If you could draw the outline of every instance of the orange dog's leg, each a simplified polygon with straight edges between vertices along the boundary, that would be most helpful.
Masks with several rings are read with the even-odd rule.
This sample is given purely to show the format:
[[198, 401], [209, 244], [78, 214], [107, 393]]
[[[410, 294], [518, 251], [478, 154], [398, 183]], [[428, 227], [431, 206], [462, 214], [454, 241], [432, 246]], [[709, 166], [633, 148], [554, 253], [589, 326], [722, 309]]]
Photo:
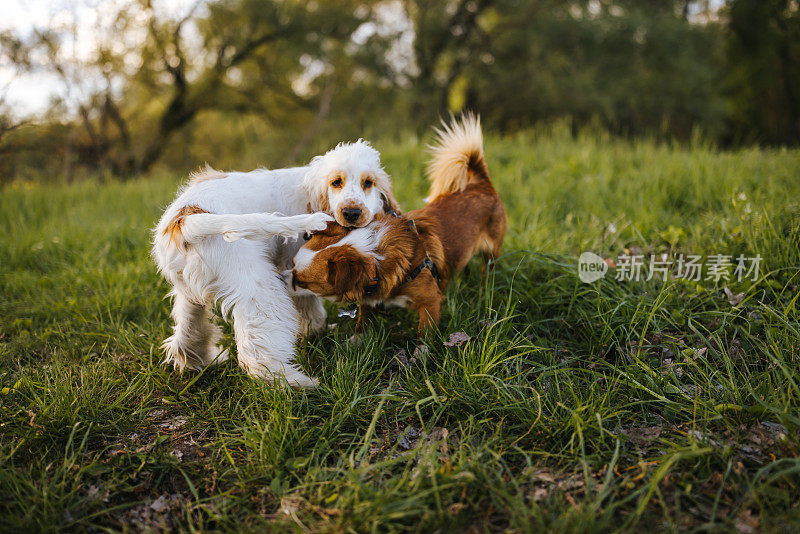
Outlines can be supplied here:
[[361, 302], [358, 302], [358, 316], [356, 325], [355, 330], [356, 333], [361, 333], [362, 331], [364, 319], [363, 321], [363, 315], [365, 308]]
[[418, 336], [421, 337], [430, 329], [438, 325], [441, 315], [441, 307], [444, 296], [439, 289], [436, 283], [432, 278], [428, 288], [430, 297], [428, 297], [415, 301], [413, 306], [415, 310], [419, 315]]
[[364, 328], [366, 328], [366, 324], [370, 321], [374, 312], [373, 308], [370, 306], [365, 304], [359, 303], [358, 306], [358, 317], [356, 327], [356, 333], [362, 333]]
[[485, 281], [490, 261], [498, 258], [501, 254], [502, 244], [508, 227], [507, 216], [504, 207], [498, 197], [497, 199], [493, 215], [485, 231], [484, 243], [481, 247], [484, 263], [482, 267], [483, 281]]
[[426, 303], [416, 307], [419, 315], [418, 333], [418, 337], [423, 337], [426, 332], [437, 325], [439, 321], [441, 313], [441, 304], [437, 301], [431, 300], [426, 302]]

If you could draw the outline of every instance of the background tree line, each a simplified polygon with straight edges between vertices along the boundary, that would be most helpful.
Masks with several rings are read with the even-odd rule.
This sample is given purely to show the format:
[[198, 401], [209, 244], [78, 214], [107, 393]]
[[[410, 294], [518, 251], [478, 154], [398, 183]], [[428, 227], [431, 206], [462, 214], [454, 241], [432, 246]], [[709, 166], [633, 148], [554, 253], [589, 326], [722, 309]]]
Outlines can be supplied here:
[[0, 102], [0, 182], [25, 177], [73, 177], [101, 171], [124, 177], [152, 170], [156, 166], [184, 170], [206, 160], [225, 169], [296, 163], [337, 141], [360, 137], [383, 138], [424, 132], [444, 114], [468, 108], [480, 112], [491, 130], [510, 132], [553, 120], [568, 120], [575, 129], [591, 124], [621, 135], [684, 140], [698, 135], [727, 147], [746, 143], [795, 144], [800, 140], [800, 8], [797, 0], [729, 0], [721, 5], [689, 0], [448, 0], [321, 1], [265, 0], [201, 1], [178, 15], [164, 11], [151, 0], [122, 0], [93, 32], [93, 54], [77, 59], [67, 53], [65, 43], [79, 30], [68, 24], [52, 25], [26, 33], [9, 29], [0, 35], [1, 62], [22, 72], [49, 72], [62, 88], [46, 113], [36, 117], [18, 117], [10, 106]]

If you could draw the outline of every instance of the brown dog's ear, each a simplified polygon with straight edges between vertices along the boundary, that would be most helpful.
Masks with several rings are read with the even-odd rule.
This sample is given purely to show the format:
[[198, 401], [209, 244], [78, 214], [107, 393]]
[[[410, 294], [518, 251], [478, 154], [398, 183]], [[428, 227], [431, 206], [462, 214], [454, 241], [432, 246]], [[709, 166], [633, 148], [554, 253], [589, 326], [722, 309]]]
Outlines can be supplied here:
[[351, 272], [351, 263], [346, 259], [330, 259], [328, 262], [328, 282], [334, 289], [335, 295], [341, 298], [353, 288]]
[[367, 261], [356, 252], [348, 250], [351, 247], [345, 247], [345, 249], [339, 252], [328, 260], [328, 282], [334, 289], [335, 295], [346, 300], [359, 300], [365, 286], [369, 281]]

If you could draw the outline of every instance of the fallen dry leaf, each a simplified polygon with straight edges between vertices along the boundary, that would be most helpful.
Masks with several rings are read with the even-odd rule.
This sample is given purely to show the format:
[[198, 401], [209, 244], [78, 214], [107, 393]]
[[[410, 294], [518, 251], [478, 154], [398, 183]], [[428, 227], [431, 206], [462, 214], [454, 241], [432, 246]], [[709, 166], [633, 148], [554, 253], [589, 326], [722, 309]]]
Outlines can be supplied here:
[[621, 433], [625, 435], [628, 440], [639, 450], [643, 450], [650, 446], [652, 442], [653, 442], [659, 438], [662, 431], [661, 426], [652, 426], [648, 427], [633, 427], [621, 429]]
[[449, 430], [445, 428], [441, 427], [434, 427], [431, 431], [429, 438], [432, 441], [440, 441], [447, 438], [449, 435]]
[[732, 306], [736, 306], [741, 303], [744, 297], [744, 293], [734, 294], [727, 286], [723, 288], [729, 302]]
[[430, 353], [429, 349], [427, 345], [422, 344], [415, 347], [412, 357], [412, 361], [418, 359], [422, 359]]
[[175, 430], [180, 428], [184, 426], [188, 423], [188, 419], [185, 417], [176, 417], [168, 421], [163, 422], [158, 425], [165, 430]]
[[399, 367], [404, 368], [408, 368], [411, 362], [408, 357], [406, 350], [401, 348], [394, 354], [394, 359], [397, 363]]
[[463, 503], [452, 503], [448, 508], [448, 510], [451, 515], [455, 515], [467, 508], [467, 505]]
[[464, 332], [455, 332], [450, 334], [448, 341], [443, 343], [444, 346], [452, 347], [455, 346], [461, 346], [472, 338]]
[[162, 494], [159, 498], [150, 504], [150, 508], [156, 512], [160, 513], [165, 511], [170, 508], [170, 504], [167, 496]]
[[555, 478], [553, 474], [543, 470], [539, 470], [541, 471], [536, 471], [532, 476], [537, 480], [550, 483], [555, 482]]
[[537, 487], [534, 489], [533, 496], [533, 500], [537, 502], [539, 502], [545, 499], [548, 495], [548, 490], [543, 487]]
[[753, 516], [751, 510], [748, 509], [741, 513], [737, 519], [735, 525], [737, 531], [748, 534], [756, 532], [760, 525], [760, 522], [758, 516]]
[[363, 343], [364, 339], [364, 335], [359, 333], [356, 333], [347, 339], [347, 343], [354, 346], [359, 346]]
[[406, 431], [398, 440], [398, 446], [404, 450], [408, 450], [412, 448], [416, 445], [420, 432], [416, 427], [410, 426]]
[[283, 515], [290, 516], [296, 513], [300, 509], [303, 504], [302, 499], [295, 497], [284, 497], [281, 499], [280, 506], [278, 512]]

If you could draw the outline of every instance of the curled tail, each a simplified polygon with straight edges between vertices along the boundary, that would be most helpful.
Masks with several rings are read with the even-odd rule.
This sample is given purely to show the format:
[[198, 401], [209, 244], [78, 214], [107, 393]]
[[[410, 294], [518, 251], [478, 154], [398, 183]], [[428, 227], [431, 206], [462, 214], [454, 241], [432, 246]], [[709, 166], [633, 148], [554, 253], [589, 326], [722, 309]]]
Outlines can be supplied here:
[[463, 190], [471, 182], [477, 180], [490, 180], [484, 156], [483, 143], [483, 137], [479, 117], [467, 112], [459, 120], [452, 119], [450, 125], [443, 121], [441, 129], [436, 129], [437, 136], [435, 142], [430, 147], [432, 158], [427, 168], [427, 172], [431, 185], [428, 197], [428, 201]]

